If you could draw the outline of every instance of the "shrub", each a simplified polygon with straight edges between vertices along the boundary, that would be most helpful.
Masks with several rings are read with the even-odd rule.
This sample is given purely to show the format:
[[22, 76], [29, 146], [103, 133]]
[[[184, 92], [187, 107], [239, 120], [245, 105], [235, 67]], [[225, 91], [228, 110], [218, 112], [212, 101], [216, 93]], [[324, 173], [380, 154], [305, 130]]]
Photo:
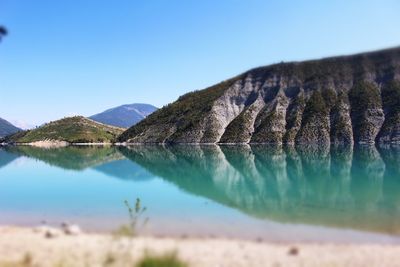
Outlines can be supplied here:
[[136, 265], [136, 267], [188, 267], [187, 263], [186, 263], [182, 261], [177, 257], [176, 253], [170, 253], [163, 255], [159, 256], [149, 255], [144, 256]]

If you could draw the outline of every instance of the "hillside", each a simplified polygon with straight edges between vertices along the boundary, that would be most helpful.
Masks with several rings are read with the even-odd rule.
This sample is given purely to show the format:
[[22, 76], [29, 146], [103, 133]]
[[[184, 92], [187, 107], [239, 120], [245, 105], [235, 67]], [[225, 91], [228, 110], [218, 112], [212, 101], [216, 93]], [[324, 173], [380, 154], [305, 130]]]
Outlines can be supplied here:
[[379, 51], [354, 55], [299, 62], [282, 63], [254, 69], [203, 90], [189, 93], [182, 96], [176, 101], [151, 114], [145, 119], [125, 132], [117, 139], [121, 142], [138, 143], [295, 143], [300, 144], [307, 143], [353, 143], [400, 142], [400, 47]]
[[90, 119], [106, 124], [124, 128], [128, 128], [134, 125], [142, 120], [155, 111], [157, 108], [151, 105], [147, 104], [127, 104], [129, 105], [124, 105], [110, 109], [98, 114], [91, 116]]
[[10, 143], [30, 143], [49, 140], [54, 141], [64, 141], [70, 143], [103, 143], [113, 142], [118, 135], [123, 132], [123, 129], [99, 123], [89, 119], [79, 116], [62, 119], [48, 123], [38, 128], [22, 132], [6, 137], [3, 141]]
[[8, 135], [13, 134], [19, 131], [23, 131], [21, 129], [13, 125], [9, 122], [1, 118], [0, 119], [0, 138]]

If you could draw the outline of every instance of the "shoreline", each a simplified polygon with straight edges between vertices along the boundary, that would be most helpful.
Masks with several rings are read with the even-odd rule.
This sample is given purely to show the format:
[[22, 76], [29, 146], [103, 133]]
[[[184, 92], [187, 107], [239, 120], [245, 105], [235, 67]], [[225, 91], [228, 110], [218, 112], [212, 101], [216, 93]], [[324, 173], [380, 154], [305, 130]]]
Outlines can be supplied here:
[[367, 147], [383, 147], [387, 146], [400, 147], [400, 142], [374, 143], [342, 143], [338, 144], [334, 143], [303, 143], [299, 144], [291, 143], [160, 143], [144, 142], [140, 143], [112, 142], [104, 142], [82, 143], [72, 143], [67, 141], [49, 140], [42, 140], [40, 141], [30, 142], [26, 143], [14, 142], [6, 143], [8, 142], [1, 142], [0, 146], [30, 146], [43, 147], [50, 146], [55, 147], [78, 146], [118, 146], [122, 147], [139, 146], [208, 146], [228, 146], [255, 146], [278, 147], [302, 147], [325, 148], [329, 147], [342, 148]]
[[[118, 236], [110, 234], [88, 233], [78, 233], [71, 235], [59, 232], [50, 237], [46, 236], [44, 232], [35, 228], [8, 226], [0, 226], [0, 266], [14, 266], [29, 259], [29, 265], [19, 265], [22, 266], [132, 266], [145, 255], [162, 255], [175, 252], [179, 258], [191, 267], [216, 266], [242, 267], [261, 266], [400, 266], [400, 246], [389, 244], [329, 244], [296, 242], [292, 243], [274, 243], [263, 241], [253, 241], [236, 239], [216, 238], [186, 238], [139, 236], [135, 237]], [[112, 261], [110, 265], [104, 263]]]

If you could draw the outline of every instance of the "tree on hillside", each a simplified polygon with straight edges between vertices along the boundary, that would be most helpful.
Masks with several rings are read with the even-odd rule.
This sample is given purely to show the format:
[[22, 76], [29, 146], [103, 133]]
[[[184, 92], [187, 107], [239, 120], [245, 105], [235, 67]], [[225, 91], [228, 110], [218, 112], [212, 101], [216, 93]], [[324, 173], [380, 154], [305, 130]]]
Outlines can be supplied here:
[[3, 26], [0, 25], [0, 42], [2, 39], [2, 37], [3, 39], [5, 35], [6, 36], [8, 32], [7, 33], [7, 29]]

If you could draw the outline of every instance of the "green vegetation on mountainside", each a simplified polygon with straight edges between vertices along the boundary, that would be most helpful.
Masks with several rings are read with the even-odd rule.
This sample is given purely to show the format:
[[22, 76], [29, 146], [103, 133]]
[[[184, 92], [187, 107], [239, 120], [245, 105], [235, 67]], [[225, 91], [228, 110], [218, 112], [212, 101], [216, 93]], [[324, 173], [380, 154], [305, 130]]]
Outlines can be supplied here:
[[229, 88], [234, 82], [238, 80], [238, 76], [203, 90], [196, 91], [188, 93], [179, 97], [177, 101], [167, 105], [151, 114], [147, 118], [125, 132], [117, 139], [120, 141], [125, 141], [141, 132], [150, 125], [155, 124], [176, 124], [177, 130], [175, 133], [176, 136], [197, 126], [204, 117], [204, 114], [208, 113], [211, 109], [214, 101], [223, 94], [225, 90]]
[[377, 86], [369, 82], [361, 81], [356, 83], [353, 87], [349, 92], [349, 99], [351, 106], [351, 115], [353, 127], [355, 141], [359, 141], [371, 131], [371, 119], [367, 118], [371, 116], [373, 110], [378, 110], [382, 108], [382, 103], [380, 94], [379, 90]]
[[105, 143], [114, 142], [117, 136], [122, 133], [124, 129], [105, 125], [80, 116], [71, 117], [48, 123], [38, 128], [32, 130], [21, 132], [5, 138], [5, 142], [16, 143], [29, 143], [48, 140], [53, 141], [64, 141], [70, 143]]

